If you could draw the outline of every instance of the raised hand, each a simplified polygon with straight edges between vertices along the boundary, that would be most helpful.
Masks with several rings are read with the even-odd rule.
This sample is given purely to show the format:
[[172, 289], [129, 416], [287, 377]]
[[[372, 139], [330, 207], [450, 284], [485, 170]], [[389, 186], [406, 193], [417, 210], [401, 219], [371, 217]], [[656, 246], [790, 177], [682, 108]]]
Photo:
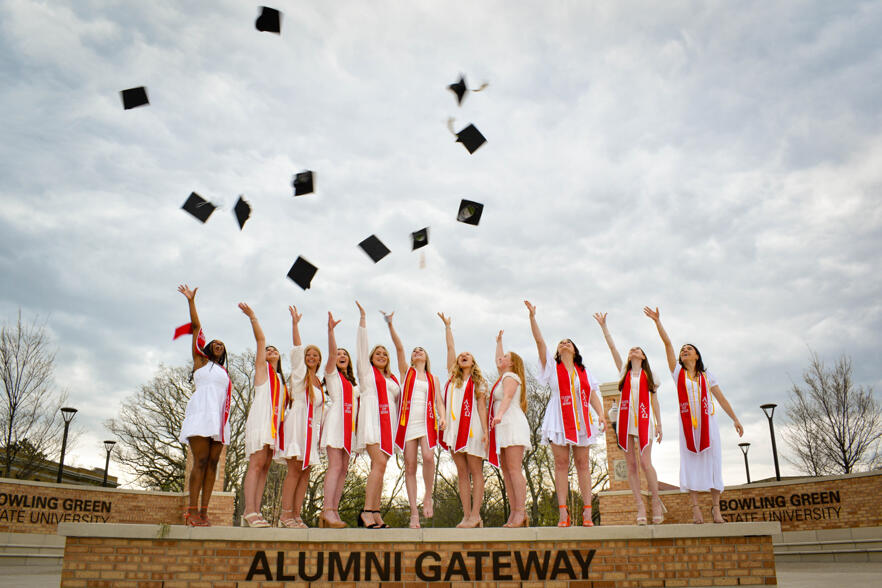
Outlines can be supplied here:
[[255, 314], [253, 310], [244, 302], [240, 302], [237, 307], [247, 316], [251, 319], [255, 319]]
[[383, 316], [385, 321], [387, 324], [391, 324], [393, 319], [394, 313], [394, 311], [389, 313], [387, 313], [384, 311], [380, 310], [380, 312]]
[[594, 313], [594, 315], [593, 315], [595, 319], [602, 328], [606, 326], [606, 321], [607, 313]]
[[531, 318], [535, 317], [536, 307], [526, 300], [524, 300], [525, 305], [528, 309], [530, 318]]
[[331, 312], [329, 310], [328, 315], [328, 330], [332, 330], [342, 321], [338, 320], [335, 321], [333, 317]]
[[289, 311], [291, 315], [292, 319], [295, 324], [299, 323], [302, 317], [302, 314], [298, 313], [296, 306], [291, 305], [293, 306], [289, 306]]
[[187, 284], [182, 284], [178, 286], [178, 291], [184, 295], [188, 300], [194, 300], [198, 287], [191, 290]]
[[646, 306], [643, 310], [644, 310], [644, 314], [655, 322], [658, 322], [660, 319], [660, 314], [657, 306], [654, 310], [650, 307]]
[[444, 324], [446, 328], [451, 326], [451, 321], [452, 317], [448, 317], [443, 314], [443, 313], [439, 312], [437, 314]]
[[502, 341], [503, 333], [505, 331], [501, 330], [500, 330], [496, 338], [496, 342], [499, 343]]
[[366, 314], [364, 309], [357, 300], [355, 302], [359, 310], [361, 318], [365, 318]]

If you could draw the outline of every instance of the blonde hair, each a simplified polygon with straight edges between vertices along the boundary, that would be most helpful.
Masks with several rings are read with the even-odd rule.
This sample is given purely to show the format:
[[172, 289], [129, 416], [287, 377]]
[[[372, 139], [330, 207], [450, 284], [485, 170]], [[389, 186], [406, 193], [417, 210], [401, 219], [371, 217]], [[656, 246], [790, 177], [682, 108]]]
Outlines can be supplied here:
[[[306, 368], [306, 374], [304, 380], [305, 385], [307, 390], [309, 390], [311, 402], [315, 400], [315, 393], [314, 388], [310, 379], [309, 368]], [[315, 345], [307, 345], [304, 350], [304, 363], [305, 361], [305, 356], [308, 351], [314, 350], [318, 353], [319, 357], [318, 365], [316, 369], [316, 376], [317, 374], [322, 362], [322, 355], [321, 351], [319, 347]]]
[[520, 399], [520, 405], [523, 412], [527, 413], [527, 399], [526, 392], [525, 369], [523, 360], [516, 352], [509, 352], [511, 360], [511, 370], [520, 380], [520, 386], [521, 390]]
[[[426, 352], [424, 348], [423, 351], [426, 357], [425, 364], [425, 370], [427, 373], [431, 373], [429, 354]], [[409, 363], [410, 367], [414, 367], [414, 364], [412, 359]], [[412, 353], [413, 355], [413, 350]]]
[[369, 362], [374, 368], [373, 361], [373, 357], [376, 351], [381, 348], [387, 353], [387, 364], [381, 371], [383, 375], [387, 377], [391, 375], [391, 371], [390, 366], [391, 360], [389, 354], [388, 349], [383, 345], [378, 344], [373, 347], [369, 355]]
[[[487, 384], [477, 363], [472, 355], [473, 363], [471, 370], [470, 378], [474, 384], [474, 391], [477, 398], [484, 398], [487, 394]], [[450, 372], [450, 379], [455, 387], [459, 387], [463, 385], [463, 371], [457, 360]]]

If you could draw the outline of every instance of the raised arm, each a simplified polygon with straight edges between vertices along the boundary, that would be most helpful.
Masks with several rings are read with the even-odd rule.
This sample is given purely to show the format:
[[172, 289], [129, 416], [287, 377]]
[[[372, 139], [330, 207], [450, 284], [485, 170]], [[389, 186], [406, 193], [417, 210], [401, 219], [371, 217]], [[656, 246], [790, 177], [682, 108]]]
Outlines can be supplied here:
[[268, 375], [266, 365], [266, 341], [265, 336], [254, 312], [246, 303], [243, 302], [238, 304], [239, 309], [250, 319], [251, 324], [256, 343], [255, 369], [254, 378], [254, 385], [259, 386], [265, 383]]
[[302, 314], [299, 314], [295, 306], [289, 306], [289, 311], [291, 315], [292, 319], [292, 333], [293, 345], [296, 347], [302, 346], [302, 342], [299, 330], [299, 322], [302, 318]]
[[531, 330], [535, 340], [539, 357], [540, 367], [544, 370], [545, 368], [547, 352], [547, 347], [535, 317], [536, 307], [526, 300], [524, 302], [528, 310], [530, 320]]
[[381, 311], [388, 326], [391, 337], [396, 350], [399, 372], [403, 381], [409, 367], [406, 358], [402, 342], [393, 325], [393, 319], [394, 311], [388, 314], [382, 311]]
[[673, 372], [677, 364], [677, 360], [675, 352], [669, 337], [661, 323], [660, 318], [660, 314], [657, 306], [654, 310], [649, 307], [644, 307], [644, 314], [648, 317], [653, 320], [655, 324], [660, 337], [665, 347], [667, 359], [670, 371]]
[[334, 329], [341, 321], [333, 319], [332, 313], [329, 310], [328, 315], [328, 359], [326, 363], [325, 374], [330, 375], [336, 371], [336, 361], [337, 347]]
[[743, 428], [739, 420], [735, 414], [734, 411], [728, 401], [723, 394], [721, 389], [718, 385], [714, 385], [710, 391], [723, 409], [732, 420], [736, 430], [740, 438], [743, 434]]
[[604, 337], [613, 357], [617, 371], [621, 372], [623, 363], [620, 355], [610, 334], [606, 324], [607, 313], [595, 313], [593, 316], [600, 326], [602, 330]]
[[437, 313], [439, 317], [445, 325], [445, 337], [447, 352], [447, 371], [449, 372], [453, 369], [456, 359], [456, 355], [453, 335], [451, 325], [451, 317], [447, 317], [442, 312]]
[[497, 365], [500, 360], [504, 355], [503, 345], [502, 340], [503, 334], [503, 330], [500, 330], [496, 338], [495, 358]]
[[370, 363], [365, 311], [363, 307], [356, 301], [360, 314], [360, 318], [356, 343], [356, 369], [359, 382], [361, 387], [368, 386], [370, 382], [373, 382]]
[[197, 350], [198, 345], [197, 341], [201, 326], [198, 316], [195, 304], [195, 297], [198, 287], [191, 290], [187, 284], [180, 284], [177, 290], [187, 297], [191, 324], [192, 335], [191, 352], [194, 362], [195, 369], [198, 369], [207, 363], [207, 359], [202, 356]]

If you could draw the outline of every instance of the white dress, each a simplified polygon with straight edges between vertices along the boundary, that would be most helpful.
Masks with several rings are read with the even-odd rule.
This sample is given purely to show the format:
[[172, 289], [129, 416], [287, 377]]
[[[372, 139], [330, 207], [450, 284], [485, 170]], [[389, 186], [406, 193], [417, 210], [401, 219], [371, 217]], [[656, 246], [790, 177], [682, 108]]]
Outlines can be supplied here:
[[[381, 444], [380, 408], [373, 367], [370, 362], [367, 329], [359, 326], [357, 334], [357, 359], [356, 363], [360, 394], [360, 403], [357, 420], [356, 447], [356, 452], [363, 452], [367, 445]], [[394, 451], [394, 438], [396, 429], [397, 403], [400, 393], [400, 386], [388, 375], [385, 379], [389, 406], [389, 415], [391, 442]]]
[[[543, 421], [541, 432], [541, 437], [543, 444], [565, 445], [570, 444], [566, 439], [560, 403], [560, 393], [557, 372], [557, 365], [551, 352], [547, 349], [544, 369], [541, 369], [538, 379], [539, 383], [550, 386], [552, 391]], [[574, 405], [578, 407], [580, 424], [578, 431], [578, 442], [574, 445], [581, 446], [589, 446], [599, 443], [604, 436], [600, 431], [599, 420], [596, 416], [593, 407], [589, 408], [589, 415], [582, 415], [581, 402], [574, 401]], [[599, 389], [599, 384], [586, 366], [585, 370], [588, 381], [592, 389]], [[577, 374], [575, 380], [574, 400], [579, 399], [580, 389], [580, 381]], [[586, 420], [590, 424], [591, 436], [586, 435]]]
[[[304, 359], [305, 346], [301, 345], [294, 347], [290, 353], [291, 371], [288, 383], [293, 405], [286, 411], [285, 420], [285, 447], [283, 451], [276, 451], [275, 460], [281, 462], [290, 459], [304, 460], [306, 455], [307, 435], [307, 423], [308, 407], [307, 386], [305, 381], [307, 370]], [[312, 391], [313, 410], [312, 433], [310, 448], [310, 465], [317, 465], [319, 461], [319, 448], [324, 395], [321, 388], [310, 384]]]
[[494, 416], [498, 416], [504, 397], [504, 384], [506, 379], [513, 379], [518, 385], [514, 395], [507, 409], [501, 416], [501, 422], [495, 427], [496, 433], [496, 447], [501, 448], [511, 446], [524, 446], [526, 451], [531, 448], [529, 423], [520, 405], [521, 388], [522, 384], [519, 377], [514, 372], [507, 372], [503, 374], [502, 379], [496, 387], [493, 394], [493, 403]]
[[[443, 438], [451, 453], [455, 453], [455, 449], [461, 415], [462, 401], [468, 381], [464, 381], [462, 386], [456, 387], [451, 380], [447, 391], [446, 406], [446, 420], [447, 426]], [[483, 444], [484, 425], [481, 421], [480, 414], [476, 407], [479, 401], [477, 388], [474, 388], [474, 404], [471, 408], [471, 415], [469, 435], [465, 447], [458, 451], [486, 459], [488, 456]]]
[[[640, 372], [631, 372], [631, 388], [633, 401], [630, 402], [628, 424], [628, 436], [639, 437], [637, 423], [639, 386]], [[653, 417], [652, 400], [653, 394], [656, 393], [661, 386], [659, 382], [653, 382], [656, 386], [655, 393], [650, 389], [649, 400], [649, 410], [650, 412], [648, 436], [650, 444], [655, 435], [655, 421]], [[625, 374], [625, 370], [629, 369], [626, 363], [619, 375], [619, 381]], [[618, 407], [621, 406], [621, 391], [616, 410], [616, 416], [618, 416]]]
[[[328, 447], [344, 449], [344, 422], [343, 389], [340, 373], [336, 371], [331, 374], [326, 374], [325, 379], [327, 389], [330, 399], [325, 412], [325, 420], [322, 430], [322, 436], [320, 446], [323, 451]], [[352, 385], [352, 419], [350, 446], [351, 451], [355, 451], [355, 435], [359, 389], [357, 385]]]
[[[678, 418], [680, 434], [680, 492], [693, 491], [707, 491], [714, 489], [722, 492], [724, 486], [722, 478], [722, 455], [719, 431], [712, 408], [708, 418], [710, 446], [704, 451], [697, 454], [687, 450], [683, 428], [682, 419]], [[692, 414], [697, 415], [700, 424], [700, 388], [696, 386], [697, 394], [690, 394], [690, 383], [687, 375], [686, 381], [687, 393]], [[718, 385], [716, 378], [709, 372], [705, 372], [708, 394], [712, 407], [715, 406], [710, 388]], [[678, 380], [682, 367], [678, 364], [672, 374], [676, 391]], [[694, 432], [695, 447], [698, 448], [700, 437], [700, 425]]]
[[405, 435], [405, 442], [427, 436], [426, 408], [426, 404], [429, 388], [427, 380], [420, 380], [417, 378], [414, 382], [412, 395], [410, 401], [410, 407]]
[[[285, 387], [279, 380], [279, 394], [277, 410], [276, 428], [277, 434], [274, 440], [272, 433], [272, 413], [273, 409], [272, 402], [270, 381], [268, 377], [262, 385], [254, 387], [254, 397], [251, 404], [245, 427], [245, 443], [246, 455], [250, 455], [261, 450], [266, 446], [272, 447], [274, 453], [279, 450], [279, 442], [281, 437], [278, 433], [284, 425], [283, 413], [285, 409]], [[276, 379], [282, 380], [277, 374]]]
[[222, 441], [221, 431], [223, 427], [223, 438], [228, 444], [230, 437], [230, 425], [229, 420], [224, 424], [224, 410], [227, 398], [227, 392], [230, 381], [229, 375], [223, 367], [211, 361], [194, 372], [193, 377], [195, 391], [188, 402], [179, 438], [182, 443], [189, 443], [189, 438], [194, 436], [211, 438], [215, 441]]

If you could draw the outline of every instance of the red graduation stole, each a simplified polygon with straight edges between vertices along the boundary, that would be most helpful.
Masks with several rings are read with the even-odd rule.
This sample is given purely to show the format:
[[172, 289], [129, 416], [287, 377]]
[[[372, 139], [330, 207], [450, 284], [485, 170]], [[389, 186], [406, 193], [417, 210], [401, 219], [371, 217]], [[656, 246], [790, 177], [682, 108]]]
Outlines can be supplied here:
[[350, 381], [342, 375], [344, 374], [338, 370], [337, 374], [340, 378], [343, 391], [343, 422], [344, 429], [343, 433], [344, 439], [344, 448], [348, 455], [351, 455], [351, 445], [353, 425], [353, 387]]
[[[280, 380], [277, 376], [275, 369], [267, 361], [268, 377], [270, 384], [270, 389], [272, 406], [271, 427], [272, 439], [278, 438], [278, 450], [284, 450], [284, 418], [285, 408], [288, 402], [289, 396], [287, 385], [283, 383], [280, 384]], [[284, 398], [282, 403], [280, 403], [281, 390], [284, 389]]]
[[[391, 418], [386, 379], [382, 372], [374, 366], [373, 368], [378, 397], [379, 407], [379, 414], [381, 438], [380, 449], [390, 457], [393, 453], [393, 444], [391, 428]], [[390, 373], [390, 377], [398, 384], [397, 379]]]
[[[404, 447], [407, 425], [409, 421], [412, 397], [417, 375], [415, 370], [412, 366], [406, 373], [399, 411], [398, 422], [395, 439], [395, 446], [404, 451]], [[437, 432], [435, 420], [433, 401], [435, 393], [434, 379], [430, 372], [426, 371], [428, 388], [426, 404], [426, 436], [430, 448], [434, 448], [437, 444]]]
[[[572, 443], [578, 443], [578, 431], [581, 425], [578, 420], [578, 415], [573, 400], [573, 395], [570, 384], [570, 375], [562, 362], [557, 364], [557, 372], [560, 395], [560, 405], [564, 428], [566, 441]], [[585, 369], [579, 366], [575, 366], [580, 384], [580, 402], [583, 418], [586, 429], [586, 436], [591, 437], [591, 428], [588, 420], [590, 413], [589, 401], [590, 387]]]
[[[639, 380], [637, 423], [639, 446], [641, 454], [649, 443], [649, 399], [648, 380], [645, 372], [641, 369]], [[619, 446], [624, 450], [628, 450], [629, 439], [631, 392], [631, 374], [629, 368], [624, 379], [621, 395], [618, 419], [619, 424], [617, 434]]]
[[[454, 453], [459, 451], [467, 445], [469, 436], [471, 435], [470, 427], [474, 405], [474, 385], [473, 381], [470, 377], [464, 391], [460, 411], [460, 415], [457, 435], [454, 448]], [[456, 421], [456, 416], [451, 411], [451, 419]]]
[[497, 468], [500, 468], [499, 460], [499, 456], [497, 452], [496, 435], [496, 428], [493, 424], [494, 415], [494, 398], [493, 394], [502, 379], [501, 375], [494, 384], [490, 392], [490, 397], [488, 415], [488, 422], [489, 452], [488, 460], [490, 464]]
[[692, 416], [686, 384], [687, 373], [685, 368], [681, 368], [677, 384], [678, 398], [680, 406], [680, 413], [682, 429], [684, 434], [687, 449], [694, 453], [699, 453], [705, 450], [710, 446], [709, 433], [709, 401], [705, 375], [700, 372], [699, 377], [701, 390], [700, 397], [701, 414], [700, 421], [700, 438], [698, 451], [696, 451], [694, 437], [694, 417]]
[[[197, 335], [194, 348], [197, 353], [202, 356], [208, 358], [208, 354], [204, 353], [203, 349], [207, 342], [207, 339], [201, 327]], [[187, 323], [176, 328], [174, 332], [173, 339], [174, 340], [184, 335], [192, 333], [193, 323]]]
[[312, 382], [307, 371], [307, 384], [305, 388], [306, 401], [308, 406], [306, 419], [307, 431], [307, 435], [305, 453], [302, 463], [302, 470], [307, 469], [310, 465], [311, 450], [313, 427], [313, 418], [314, 406], [312, 398]]
[[223, 409], [220, 435], [221, 439], [221, 443], [225, 444], [229, 441], [224, 435], [227, 422], [228, 422], [231, 408], [231, 403], [232, 381], [226, 368], [222, 365], [218, 363], [214, 363], [226, 372], [228, 383], [226, 395]]

